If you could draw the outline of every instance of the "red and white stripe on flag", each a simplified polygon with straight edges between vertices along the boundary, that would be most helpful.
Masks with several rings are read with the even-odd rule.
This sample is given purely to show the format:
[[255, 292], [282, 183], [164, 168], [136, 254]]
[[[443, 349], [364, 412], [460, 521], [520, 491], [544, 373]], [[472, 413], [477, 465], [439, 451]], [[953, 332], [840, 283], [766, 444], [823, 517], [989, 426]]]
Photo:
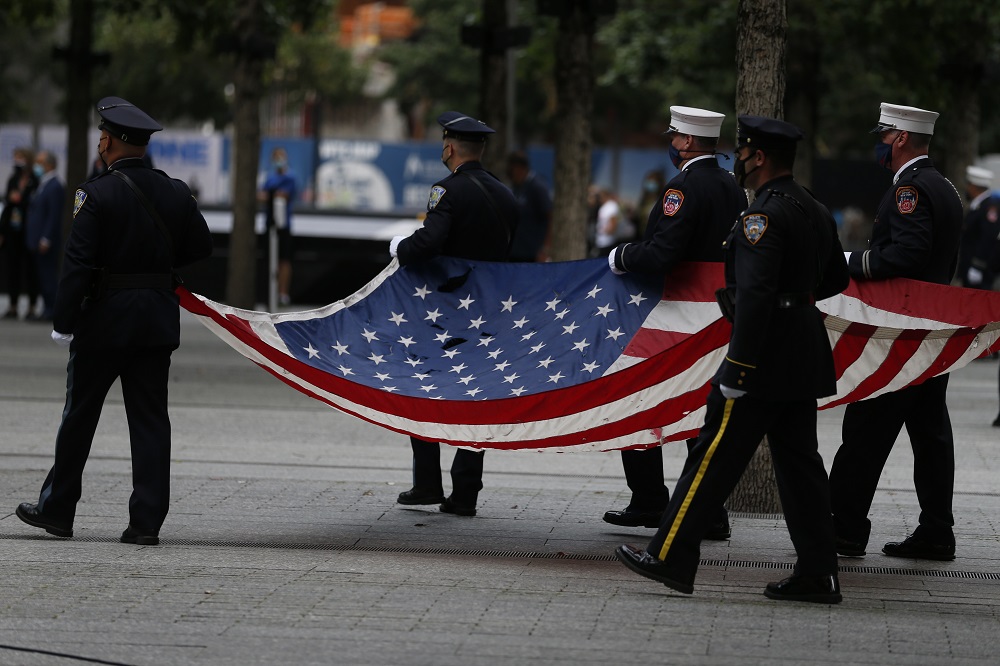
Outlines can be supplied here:
[[[276, 328], [282, 322], [334, 314], [368, 297], [399, 269], [395, 261], [358, 293], [314, 312], [277, 314], [240, 310], [179, 289], [182, 304], [227, 344], [291, 387], [330, 406], [397, 432], [464, 447], [497, 449], [602, 450], [653, 446], [694, 436], [702, 424], [709, 383], [725, 354], [731, 326], [720, 316], [713, 293], [723, 283], [721, 264], [697, 263], [682, 265], [665, 278], [662, 296], [615, 362], [599, 376], [578, 385], [508, 398], [485, 400], [428, 400], [389, 393], [313, 367], [290, 354]], [[860, 400], [918, 383], [956, 369], [1000, 347], [1000, 294], [900, 279], [852, 283], [844, 293], [818, 303], [831, 339], [838, 379], [836, 395], [820, 401], [820, 409]], [[490, 264], [477, 265], [471, 279], [490, 280]]]

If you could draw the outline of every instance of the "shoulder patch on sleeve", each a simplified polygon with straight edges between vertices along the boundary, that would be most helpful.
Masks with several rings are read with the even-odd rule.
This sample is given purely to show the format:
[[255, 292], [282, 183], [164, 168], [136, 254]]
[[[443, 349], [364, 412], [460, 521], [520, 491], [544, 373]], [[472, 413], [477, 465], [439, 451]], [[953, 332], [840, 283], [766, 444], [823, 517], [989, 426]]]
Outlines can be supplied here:
[[73, 217], [75, 218], [78, 212], [79, 212], [87, 198], [87, 193], [81, 189], [77, 189], [75, 193], [74, 207], [73, 212]]
[[755, 244], [761, 239], [765, 232], [768, 224], [768, 219], [767, 215], [757, 213], [746, 215], [742, 218], [743, 229], [745, 236], [751, 244]]
[[674, 189], [668, 189], [665, 193], [663, 199], [663, 213], [667, 216], [673, 216], [679, 211], [683, 204], [684, 200], [684, 195], [681, 191]]
[[908, 186], [898, 187], [896, 194], [896, 202], [898, 211], [902, 214], [910, 214], [915, 210], [918, 199], [918, 192], [914, 187]]
[[427, 206], [428, 211], [429, 211], [435, 208], [443, 197], [446, 192], [446, 188], [436, 185], [431, 188]]

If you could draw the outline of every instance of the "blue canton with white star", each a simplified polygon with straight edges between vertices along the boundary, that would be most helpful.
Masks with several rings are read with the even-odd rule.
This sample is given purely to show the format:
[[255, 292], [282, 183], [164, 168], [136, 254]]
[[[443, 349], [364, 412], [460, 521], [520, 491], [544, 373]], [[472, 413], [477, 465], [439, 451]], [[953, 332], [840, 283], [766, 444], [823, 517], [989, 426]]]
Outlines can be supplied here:
[[661, 297], [663, 279], [611, 274], [604, 258], [551, 265], [492, 263], [440, 257], [433, 260], [398, 269], [364, 299], [325, 317], [278, 323], [276, 329], [291, 353], [306, 364], [349, 381], [399, 395], [450, 400], [478, 400], [517, 397], [571, 386], [601, 377], [619, 357]]

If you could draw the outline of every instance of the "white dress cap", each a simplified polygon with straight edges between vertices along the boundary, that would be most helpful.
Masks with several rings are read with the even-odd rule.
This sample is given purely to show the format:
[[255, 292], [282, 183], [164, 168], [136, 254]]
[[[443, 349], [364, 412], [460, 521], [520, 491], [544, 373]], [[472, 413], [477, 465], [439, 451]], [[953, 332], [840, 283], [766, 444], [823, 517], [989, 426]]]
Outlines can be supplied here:
[[880, 106], [880, 114], [878, 125], [871, 132], [880, 132], [888, 130], [901, 130], [924, 134], [933, 135], [935, 121], [938, 117], [939, 113], [908, 106], [898, 105], [882, 102]]
[[991, 188], [994, 174], [991, 170], [981, 167], [969, 165], [966, 169], [966, 179], [969, 184], [980, 187], [987, 188]]
[[665, 133], [675, 132], [702, 137], [719, 138], [721, 131], [721, 126], [724, 118], [724, 114], [697, 108], [682, 106], [670, 106], [670, 112], [671, 116], [669, 129]]

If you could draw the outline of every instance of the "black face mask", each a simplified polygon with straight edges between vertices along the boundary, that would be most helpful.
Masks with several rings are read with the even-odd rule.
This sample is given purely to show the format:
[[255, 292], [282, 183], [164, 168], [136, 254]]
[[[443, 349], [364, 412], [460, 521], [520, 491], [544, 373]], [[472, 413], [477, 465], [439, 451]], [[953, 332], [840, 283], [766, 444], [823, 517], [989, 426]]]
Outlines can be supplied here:
[[744, 159], [738, 158], [738, 153], [734, 153], [734, 174], [740, 187], [745, 187], [745, 181], [749, 174], [757, 170], [756, 168], [748, 172], [745, 168], [745, 164], [754, 155], [751, 155]]

